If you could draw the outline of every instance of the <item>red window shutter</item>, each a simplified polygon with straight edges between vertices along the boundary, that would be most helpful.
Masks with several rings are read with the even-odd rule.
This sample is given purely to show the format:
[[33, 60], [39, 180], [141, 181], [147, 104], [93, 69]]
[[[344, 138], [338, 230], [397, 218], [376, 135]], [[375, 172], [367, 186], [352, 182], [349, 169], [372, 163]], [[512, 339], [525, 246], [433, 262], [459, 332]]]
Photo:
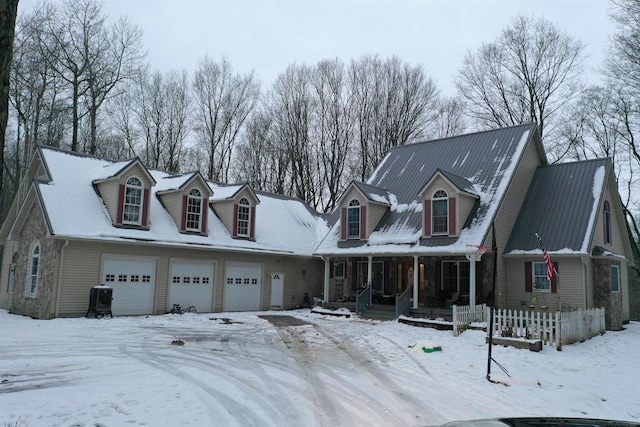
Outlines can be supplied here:
[[121, 183], [119, 190], [118, 203], [116, 223], [118, 224], [122, 224], [123, 222], [124, 199], [125, 195], [125, 185]]
[[254, 239], [255, 237], [255, 224], [256, 208], [255, 206], [251, 206], [250, 211], [251, 218], [250, 219], [250, 239]]
[[201, 202], [201, 219], [202, 223], [201, 227], [201, 231], [202, 235], [207, 233], [208, 219], [208, 209], [209, 207], [207, 201], [203, 199]]
[[425, 199], [424, 204], [424, 235], [428, 237], [431, 236], [431, 200], [429, 199]]
[[330, 278], [334, 278], [334, 264], [335, 263], [331, 262], [329, 264], [329, 276]]
[[360, 239], [366, 239], [367, 237], [366, 232], [367, 228], [366, 224], [367, 214], [366, 216], [367, 207], [365, 206], [361, 206], [360, 209]]
[[144, 191], [143, 201], [143, 205], [142, 210], [143, 208], [142, 217], [142, 226], [145, 227], [148, 225], [148, 220], [150, 205], [150, 192], [149, 188], [145, 188]]
[[234, 204], [233, 211], [233, 226], [232, 235], [233, 237], [237, 237], [238, 222], [238, 204]]
[[457, 234], [456, 225], [456, 199], [454, 198], [449, 198], [448, 202], [449, 230], [449, 236], [453, 236]]
[[532, 274], [532, 263], [530, 262], [525, 262], [525, 291], [528, 292], [532, 292], [533, 286], [532, 279], [533, 281]]
[[[551, 293], [557, 293], [557, 276], [558, 275], [554, 274], [551, 280]], [[558, 270], [558, 264], [557, 262], [553, 262], [553, 265], [557, 273]]]
[[186, 228], [187, 212], [188, 200], [188, 196], [184, 195], [183, 198], [183, 203], [182, 216], [180, 230], [185, 232]]
[[347, 236], [347, 230], [348, 226], [347, 221], [347, 208], [342, 208], [341, 211], [341, 240], [346, 240]]

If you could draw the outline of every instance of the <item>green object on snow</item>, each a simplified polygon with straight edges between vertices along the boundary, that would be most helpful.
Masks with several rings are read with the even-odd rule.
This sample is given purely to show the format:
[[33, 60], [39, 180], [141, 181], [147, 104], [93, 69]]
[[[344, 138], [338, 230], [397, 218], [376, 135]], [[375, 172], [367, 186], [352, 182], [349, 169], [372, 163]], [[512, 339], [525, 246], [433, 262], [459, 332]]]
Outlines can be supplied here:
[[423, 351], [426, 353], [430, 353], [435, 352], [442, 351], [442, 348], [439, 346], [431, 348], [423, 347]]

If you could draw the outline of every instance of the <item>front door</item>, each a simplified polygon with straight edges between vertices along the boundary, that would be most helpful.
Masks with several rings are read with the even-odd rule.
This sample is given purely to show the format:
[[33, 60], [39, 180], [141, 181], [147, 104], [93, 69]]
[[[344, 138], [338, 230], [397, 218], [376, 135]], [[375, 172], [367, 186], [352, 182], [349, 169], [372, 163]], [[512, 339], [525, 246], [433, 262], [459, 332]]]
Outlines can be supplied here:
[[277, 307], [282, 308], [283, 304], [283, 299], [284, 277], [284, 273], [277, 272], [271, 274], [271, 307]]

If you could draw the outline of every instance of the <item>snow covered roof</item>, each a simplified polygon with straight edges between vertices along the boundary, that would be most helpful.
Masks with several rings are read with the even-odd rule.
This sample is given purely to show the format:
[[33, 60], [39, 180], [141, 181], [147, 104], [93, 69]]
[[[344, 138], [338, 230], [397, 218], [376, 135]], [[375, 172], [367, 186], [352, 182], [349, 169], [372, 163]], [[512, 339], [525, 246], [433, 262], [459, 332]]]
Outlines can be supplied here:
[[366, 196], [368, 200], [379, 203], [387, 205], [391, 205], [395, 199], [395, 195], [394, 195], [387, 190], [383, 188], [378, 187], [357, 181], [352, 181], [352, 184], [356, 187]]
[[[328, 231], [326, 224], [319, 214], [298, 199], [261, 192], [260, 203], [256, 208], [256, 224], [255, 241], [233, 239], [217, 215], [208, 215], [208, 236], [180, 233], [170, 215], [156, 196], [156, 192], [179, 188], [194, 175], [175, 175], [164, 171], [150, 170], [151, 175], [157, 184], [152, 189], [150, 213], [150, 231], [114, 227], [106, 207], [95, 189], [93, 181], [104, 179], [123, 167], [123, 162], [115, 162], [45, 147], [40, 147], [41, 156], [50, 175], [50, 182], [35, 182], [52, 235], [67, 238], [125, 241], [140, 240], [150, 244], [182, 246], [251, 252], [274, 253], [309, 256]], [[228, 193], [236, 187], [207, 182], [215, 197]]]
[[563, 254], [589, 254], [602, 196], [611, 166], [611, 159], [596, 159], [592, 160], [541, 166], [537, 169], [521, 211], [505, 249], [505, 254], [518, 255], [541, 253], [535, 233], [539, 233], [544, 242], [545, 247], [550, 253]]
[[[394, 196], [388, 211], [366, 241], [340, 241], [340, 219], [336, 220], [327, 236], [315, 252], [322, 255], [409, 254], [460, 254], [469, 252], [468, 244], [482, 245], [489, 232], [491, 223], [511, 181], [518, 163], [528, 142], [533, 138], [541, 163], [546, 164], [546, 158], [534, 123], [521, 125], [396, 147], [392, 148], [366, 183], [370, 186], [384, 189]], [[457, 237], [440, 237], [422, 238], [422, 198], [420, 194], [428, 180], [439, 171], [459, 189], [479, 197], [478, 204], [468, 222]]]

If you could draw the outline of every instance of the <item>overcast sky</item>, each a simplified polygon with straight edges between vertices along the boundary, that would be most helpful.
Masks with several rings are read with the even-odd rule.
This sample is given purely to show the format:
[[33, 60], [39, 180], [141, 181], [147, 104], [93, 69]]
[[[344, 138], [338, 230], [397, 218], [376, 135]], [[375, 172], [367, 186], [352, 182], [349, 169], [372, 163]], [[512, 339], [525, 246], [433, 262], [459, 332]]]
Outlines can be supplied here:
[[[254, 69], [266, 87], [291, 63], [313, 64], [322, 59], [337, 57], [347, 62], [364, 54], [379, 54], [383, 57], [394, 55], [411, 64], [422, 64], [444, 94], [451, 95], [455, 92], [451, 82], [468, 50], [475, 51], [481, 43], [495, 40], [503, 28], [510, 24], [512, 17], [519, 13], [541, 16], [553, 22], [586, 44], [587, 65], [594, 69], [602, 62], [609, 39], [615, 29], [608, 15], [611, 3], [605, 0], [390, 0], [383, 1], [347, 0], [320, 1], [304, 0], [226, 0], [104, 0], [104, 10], [112, 19], [124, 14], [144, 30], [144, 43], [150, 63], [159, 70], [181, 69], [194, 70], [198, 61], [207, 54], [217, 59], [224, 55], [229, 59], [236, 71], [245, 72]], [[20, 10], [29, 10], [37, 0], [20, 0]], [[596, 77], [591, 73], [588, 78], [593, 81]]]

